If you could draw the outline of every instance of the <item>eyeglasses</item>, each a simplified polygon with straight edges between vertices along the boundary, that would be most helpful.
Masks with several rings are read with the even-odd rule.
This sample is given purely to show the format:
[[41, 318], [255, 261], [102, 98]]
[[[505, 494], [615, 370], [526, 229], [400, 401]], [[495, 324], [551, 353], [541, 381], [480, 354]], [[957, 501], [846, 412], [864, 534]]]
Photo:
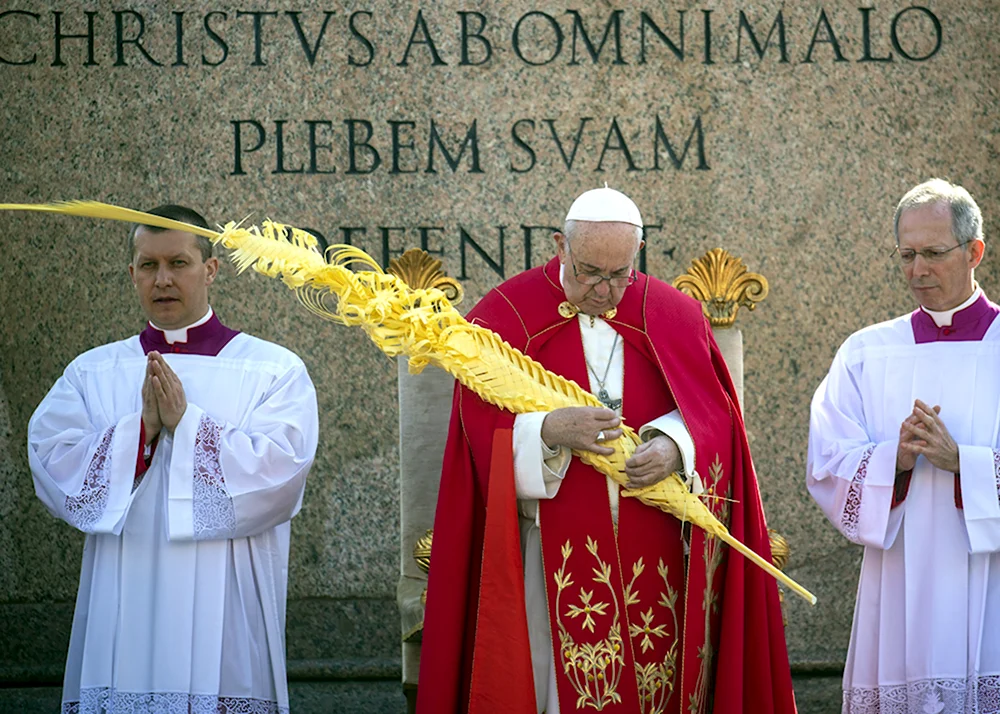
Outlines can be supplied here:
[[950, 252], [967, 244], [970, 241], [965, 241], [949, 248], [929, 248], [917, 251], [910, 249], [900, 249], [898, 244], [890, 255], [898, 254], [901, 264], [908, 265], [913, 263], [918, 254], [927, 262], [938, 263], [944, 261]]
[[628, 287], [637, 280], [636, 270], [630, 267], [628, 275], [602, 275], [597, 273], [583, 272], [579, 272], [576, 268], [568, 240], [566, 240], [566, 245], [574, 275], [577, 281], [584, 285], [595, 286], [606, 280], [611, 287], [622, 288]]

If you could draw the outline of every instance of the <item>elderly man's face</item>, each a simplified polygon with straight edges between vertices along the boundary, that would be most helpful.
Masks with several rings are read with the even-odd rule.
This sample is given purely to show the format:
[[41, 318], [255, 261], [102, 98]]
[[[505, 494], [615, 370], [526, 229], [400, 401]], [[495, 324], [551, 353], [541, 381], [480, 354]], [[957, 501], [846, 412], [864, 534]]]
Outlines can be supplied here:
[[195, 236], [181, 231], [152, 231], [140, 226], [135, 236], [133, 261], [129, 266], [129, 274], [136, 288], [140, 304], [148, 319], [158, 327], [169, 330], [188, 326], [203, 317], [208, 309], [208, 289], [217, 274], [218, 261], [214, 256], [204, 261]]
[[599, 315], [618, 305], [627, 287], [612, 287], [607, 279], [595, 285], [586, 285], [579, 282], [576, 275], [593, 274], [605, 276], [627, 277], [632, 269], [637, 254], [642, 244], [638, 238], [636, 227], [630, 224], [615, 222], [577, 222], [570, 238], [559, 232], [555, 234], [559, 258], [564, 267], [563, 279], [566, 298], [586, 314]]
[[[942, 202], [915, 207], [905, 211], [900, 217], [898, 226], [900, 255], [905, 258], [910, 250], [915, 252], [911, 261], [902, 260], [902, 268], [912, 293], [920, 304], [930, 310], [943, 311], [956, 307], [970, 297], [973, 291], [973, 271], [983, 257], [984, 243], [975, 239], [963, 247], [954, 248], [959, 244], [952, 232], [952, 220], [950, 207]], [[939, 258], [930, 261], [920, 251], [938, 252]], [[947, 253], [940, 252], [955, 247]]]

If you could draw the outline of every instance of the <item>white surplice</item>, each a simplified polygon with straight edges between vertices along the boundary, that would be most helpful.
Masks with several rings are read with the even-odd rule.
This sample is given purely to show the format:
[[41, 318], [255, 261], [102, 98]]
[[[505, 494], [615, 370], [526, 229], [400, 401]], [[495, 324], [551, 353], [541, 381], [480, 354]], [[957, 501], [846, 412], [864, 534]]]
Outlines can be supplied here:
[[63, 691], [63, 713], [154, 712], [161, 714], [271, 714], [288, 712], [284, 638], [290, 520], [300, 509], [306, 476], [315, 454], [318, 432], [315, 392], [302, 361], [285, 348], [239, 333], [215, 356], [168, 354], [163, 356], [183, 384], [188, 408], [172, 436], [163, 430], [148, 470], [135, 487], [141, 416], [141, 390], [147, 363], [138, 337], [96, 348], [73, 361], [39, 406], [29, 423], [29, 458], [37, 495], [52, 514], [87, 534]]
[[[541, 536], [538, 519], [538, 500], [555, 498], [571, 461], [571, 451], [563, 447], [550, 450], [540, 438], [546, 411], [516, 415], [513, 433], [514, 472], [519, 511], [524, 568], [526, 608], [538, 713], [560, 714], [555, 675], [555, 660], [552, 646], [541, 549]], [[624, 385], [624, 345], [614, 328], [602, 319], [578, 314], [585, 359], [589, 365], [590, 391], [596, 395], [601, 387], [594, 372], [599, 372], [610, 399], [622, 399]], [[700, 483], [694, 464], [694, 443], [678, 412], [675, 410], [640, 427], [639, 435], [645, 441], [659, 434], [666, 434], [679, 446], [685, 471], [693, 483]], [[612, 517], [617, 522], [620, 485], [606, 477]]]
[[[845, 669], [843, 713], [848, 714], [994, 714], [1000, 711], [1000, 377], [1000, 318], [994, 321], [981, 341], [915, 343], [910, 315], [864, 329], [850, 337], [841, 348], [812, 402], [807, 477], [809, 491], [835, 526], [847, 539], [865, 546], [850, 646]], [[915, 399], [941, 407], [940, 417], [959, 447], [962, 509], [955, 507], [955, 475], [936, 468], [922, 456], [918, 457], [905, 501], [891, 509], [900, 424], [911, 414]]]

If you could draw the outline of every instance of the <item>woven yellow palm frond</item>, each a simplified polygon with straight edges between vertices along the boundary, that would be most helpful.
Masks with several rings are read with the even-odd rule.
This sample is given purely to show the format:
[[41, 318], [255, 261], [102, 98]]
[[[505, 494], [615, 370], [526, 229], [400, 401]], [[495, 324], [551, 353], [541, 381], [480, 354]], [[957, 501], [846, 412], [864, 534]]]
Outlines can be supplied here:
[[[63, 204], [27, 205], [0, 205], [0, 209], [34, 210], [114, 219], [194, 232], [226, 247], [240, 272], [251, 268], [267, 276], [282, 279], [313, 314], [341, 324], [361, 327], [381, 350], [389, 356], [408, 355], [411, 372], [417, 373], [429, 363], [440, 367], [487, 402], [517, 414], [576, 406], [603, 406], [597, 398], [573, 382], [551, 372], [501, 339], [496, 333], [466, 321], [439, 288], [412, 289], [399, 278], [384, 272], [374, 259], [353, 246], [332, 246], [325, 257], [318, 249], [315, 238], [304, 231], [266, 220], [260, 229], [230, 222], [218, 233], [138, 212], [98, 203], [78, 202]], [[716, 536], [813, 604], [816, 597], [735, 538], [696, 495], [691, 494], [680, 477], [673, 473], [666, 481], [627, 494]], [[622, 485], [626, 485], [625, 464], [639, 443], [637, 432], [623, 425], [623, 436], [609, 444], [616, 452], [607, 457], [586, 451], [573, 454]]]

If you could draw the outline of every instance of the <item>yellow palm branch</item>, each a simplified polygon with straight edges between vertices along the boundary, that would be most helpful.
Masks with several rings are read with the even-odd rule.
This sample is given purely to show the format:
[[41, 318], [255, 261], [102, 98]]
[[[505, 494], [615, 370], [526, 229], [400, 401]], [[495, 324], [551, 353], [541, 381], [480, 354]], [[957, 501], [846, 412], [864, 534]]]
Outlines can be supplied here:
[[[384, 272], [373, 258], [353, 246], [335, 245], [322, 254], [314, 237], [301, 230], [267, 220], [259, 228], [230, 222], [219, 232], [93, 201], [37, 205], [0, 204], [0, 210], [30, 210], [126, 221], [190, 232], [207, 237], [226, 248], [240, 273], [250, 268], [270, 277], [282, 279], [296, 294], [301, 303], [314, 314], [340, 324], [361, 327], [387, 356], [408, 355], [410, 372], [419, 373], [428, 363], [440, 367], [489, 403], [515, 413], [546, 411], [573, 406], [603, 406], [598, 399], [575, 383], [549, 371], [501, 339], [496, 333], [466, 321], [439, 288], [411, 289], [401, 278]], [[699, 497], [691, 493], [676, 473], [664, 481], [626, 494], [692, 524], [722, 540], [814, 605], [817, 598], [730, 534]], [[576, 456], [623, 486], [627, 483], [625, 464], [640, 441], [634, 429], [623, 424], [623, 436], [609, 444], [616, 452], [607, 457], [587, 451], [573, 451]]]

